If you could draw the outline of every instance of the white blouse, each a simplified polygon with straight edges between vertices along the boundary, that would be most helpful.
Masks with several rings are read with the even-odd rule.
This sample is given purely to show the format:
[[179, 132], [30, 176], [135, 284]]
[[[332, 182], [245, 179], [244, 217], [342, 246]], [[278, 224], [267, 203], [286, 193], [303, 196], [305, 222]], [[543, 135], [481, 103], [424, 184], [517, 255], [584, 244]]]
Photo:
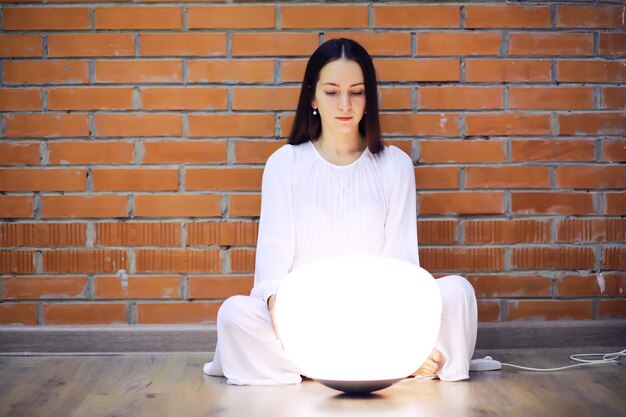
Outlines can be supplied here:
[[266, 164], [262, 181], [262, 197], [259, 230], [256, 252], [255, 280], [251, 295], [265, 299], [277, 292], [280, 282], [291, 270], [314, 260], [326, 257], [357, 254], [386, 256], [403, 260], [419, 265], [416, 223], [416, 189], [412, 160], [396, 146], [387, 146], [379, 154], [373, 154], [366, 148], [360, 157], [348, 165], [334, 165], [322, 157], [311, 141], [298, 145], [285, 145], [272, 154]]

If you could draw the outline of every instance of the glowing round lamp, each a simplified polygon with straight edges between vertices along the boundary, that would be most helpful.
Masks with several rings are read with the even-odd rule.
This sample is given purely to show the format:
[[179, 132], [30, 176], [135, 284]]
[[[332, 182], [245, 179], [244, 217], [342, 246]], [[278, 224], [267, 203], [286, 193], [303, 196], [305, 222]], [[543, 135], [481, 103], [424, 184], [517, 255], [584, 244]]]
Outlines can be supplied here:
[[432, 351], [439, 331], [441, 311], [441, 296], [435, 280], [427, 271], [413, 264], [395, 259], [372, 256], [352, 256], [322, 259], [293, 270], [282, 282], [275, 299], [275, 322], [286, 353], [303, 374], [329, 387], [349, 393], [367, 393], [385, 388], [408, 376], [420, 367]]

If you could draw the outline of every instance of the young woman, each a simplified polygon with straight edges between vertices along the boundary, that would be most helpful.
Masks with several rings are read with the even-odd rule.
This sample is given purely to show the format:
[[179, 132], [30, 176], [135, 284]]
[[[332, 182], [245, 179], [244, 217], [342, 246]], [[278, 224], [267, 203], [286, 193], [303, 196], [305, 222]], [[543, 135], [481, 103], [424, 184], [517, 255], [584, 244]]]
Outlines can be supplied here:
[[[280, 148], [268, 159], [263, 176], [261, 212], [256, 257], [255, 283], [250, 296], [234, 296], [224, 302], [217, 316], [218, 340], [214, 361], [204, 365], [204, 372], [210, 375], [228, 377], [228, 383], [242, 385], [269, 385], [301, 382], [300, 372], [285, 354], [273, 328], [272, 320], [274, 297], [282, 278], [295, 268], [324, 257], [359, 254], [392, 257], [419, 265], [416, 223], [416, 189], [412, 160], [395, 146], [383, 146], [379, 122], [376, 75], [371, 57], [362, 46], [351, 40], [343, 38], [326, 42], [313, 53], [307, 64], [293, 127], [288, 144]], [[468, 378], [469, 363], [475, 346], [477, 326], [477, 308], [473, 289], [464, 277], [448, 276], [436, 280], [442, 295], [442, 321], [437, 343], [430, 356], [415, 374], [425, 377], [438, 376], [441, 380], [454, 381]]]

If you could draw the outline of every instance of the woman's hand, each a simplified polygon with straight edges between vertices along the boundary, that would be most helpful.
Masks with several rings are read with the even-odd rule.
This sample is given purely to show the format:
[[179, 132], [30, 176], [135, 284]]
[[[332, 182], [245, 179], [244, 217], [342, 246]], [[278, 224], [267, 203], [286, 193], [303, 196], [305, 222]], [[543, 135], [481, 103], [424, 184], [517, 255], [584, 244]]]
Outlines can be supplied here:
[[416, 376], [431, 377], [435, 375], [435, 374], [440, 368], [442, 366], [443, 358], [441, 354], [437, 349], [433, 349], [428, 358], [420, 367], [420, 368], [413, 373], [412, 376]]
[[280, 340], [278, 329], [276, 325], [275, 314], [274, 306], [275, 302], [275, 293], [268, 298], [268, 305], [272, 327], [274, 331], [276, 338]]

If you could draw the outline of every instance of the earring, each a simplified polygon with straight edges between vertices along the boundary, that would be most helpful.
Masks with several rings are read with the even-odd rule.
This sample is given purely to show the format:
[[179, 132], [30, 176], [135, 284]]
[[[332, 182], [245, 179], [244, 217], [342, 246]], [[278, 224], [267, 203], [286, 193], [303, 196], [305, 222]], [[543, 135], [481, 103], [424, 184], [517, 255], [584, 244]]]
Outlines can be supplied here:
[[314, 107], [313, 114], [313, 115], [317, 115], [317, 112], [315, 108]]

